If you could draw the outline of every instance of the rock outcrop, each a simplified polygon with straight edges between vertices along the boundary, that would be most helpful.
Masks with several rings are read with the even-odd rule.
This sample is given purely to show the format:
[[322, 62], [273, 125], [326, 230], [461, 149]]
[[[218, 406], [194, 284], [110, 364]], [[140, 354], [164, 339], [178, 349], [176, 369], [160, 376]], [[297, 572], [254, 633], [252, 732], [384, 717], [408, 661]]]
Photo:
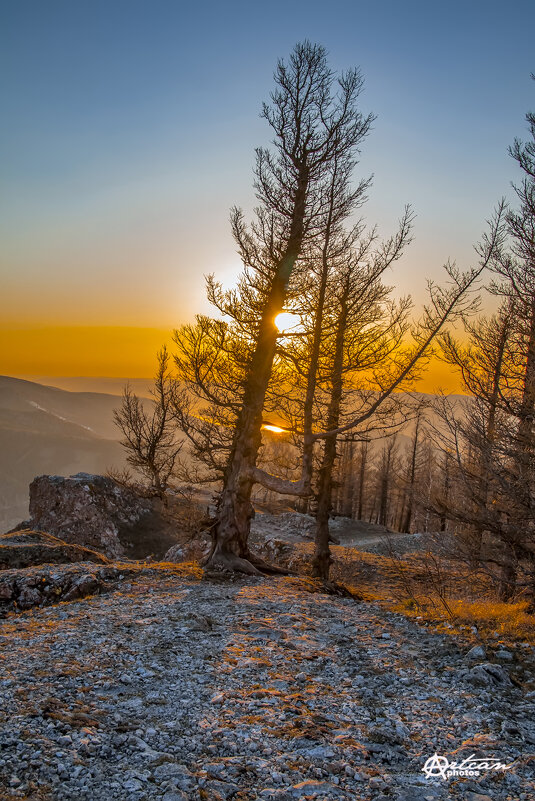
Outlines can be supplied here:
[[17, 529], [30, 529], [48, 532], [67, 543], [95, 549], [112, 559], [127, 557], [132, 558], [161, 557], [177, 540], [177, 521], [164, 503], [158, 498], [145, 497], [105, 476], [81, 473], [68, 477], [43, 475], [36, 478], [30, 483], [30, 519], [18, 525]]
[[10, 612], [24, 610], [39, 606], [45, 606], [62, 601], [71, 601], [88, 595], [99, 594], [109, 589], [118, 580], [124, 578], [131, 570], [124, 566], [120, 568], [109, 565], [97, 565], [86, 562], [80, 564], [58, 565], [44, 565], [21, 570], [13, 569], [5, 570], [0, 573], [0, 619]]
[[23, 568], [41, 564], [48, 564], [69, 563], [85, 561], [107, 564], [108, 559], [96, 551], [77, 545], [67, 543], [48, 533], [30, 530], [24, 530], [0, 535], [0, 570]]

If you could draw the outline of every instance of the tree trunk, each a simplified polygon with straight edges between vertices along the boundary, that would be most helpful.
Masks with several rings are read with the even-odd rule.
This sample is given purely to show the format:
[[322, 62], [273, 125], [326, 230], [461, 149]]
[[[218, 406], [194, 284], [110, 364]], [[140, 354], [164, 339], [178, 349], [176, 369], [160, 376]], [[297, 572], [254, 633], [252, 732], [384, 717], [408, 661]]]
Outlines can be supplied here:
[[[450, 488], [449, 458], [449, 456], [445, 451], [444, 458], [444, 481], [443, 485], [444, 501], [444, 508], [447, 508], [449, 496]], [[440, 516], [440, 531], [445, 533], [447, 526], [447, 516], [445, 510]]]
[[533, 445], [533, 429], [535, 405], [535, 302], [531, 311], [530, 328], [526, 364], [523, 384], [523, 389], [521, 407], [519, 416], [520, 420], [518, 431], [518, 438], [521, 451], [525, 452], [529, 452]]
[[344, 464], [342, 474], [342, 482], [343, 496], [341, 512], [346, 517], [353, 517], [354, 497], [353, 455], [353, 447], [354, 443], [351, 439], [346, 441]]
[[499, 585], [498, 591], [500, 600], [506, 602], [512, 598], [516, 589], [517, 577], [516, 556], [514, 550], [510, 544], [505, 544], [505, 552], [502, 561]]
[[388, 505], [391, 473], [392, 453], [394, 446], [395, 438], [383, 450], [382, 472], [380, 476], [379, 493], [379, 503], [378, 524], [388, 527]]
[[421, 418], [419, 413], [417, 414], [415, 430], [412, 444], [410, 470], [409, 477], [409, 489], [406, 498], [406, 506], [404, 518], [399, 530], [403, 533], [410, 533], [414, 501], [414, 494], [416, 471], [418, 444], [419, 430]]
[[[320, 470], [317, 500], [315, 543], [315, 553], [312, 565], [312, 575], [325, 580], [329, 580], [329, 572], [332, 561], [329, 545], [329, 527], [328, 523], [332, 500], [332, 478], [336, 455], [337, 436], [333, 435], [325, 439], [322, 461]], [[335, 429], [339, 426], [340, 409], [343, 385], [343, 377], [344, 343], [348, 309], [346, 304], [347, 296], [350, 286], [348, 281], [341, 299], [341, 308], [337, 323], [331, 380], [332, 384], [331, 394], [327, 416], [327, 430]]]
[[378, 524], [387, 527], [387, 511], [389, 487], [389, 475], [386, 468], [381, 478], [380, 495], [380, 501], [378, 519]]
[[276, 350], [278, 332], [274, 319], [282, 311], [291, 274], [301, 250], [308, 183], [308, 169], [303, 169], [297, 187], [294, 203], [292, 225], [285, 254], [280, 261], [262, 314], [254, 353], [249, 367], [243, 403], [236, 427], [232, 449], [219, 502], [212, 549], [206, 566], [232, 569], [249, 573], [257, 573], [266, 564], [251, 555], [248, 544], [253, 507], [251, 501], [251, 494], [254, 481], [252, 477], [261, 443], [262, 412]]
[[366, 466], [368, 451], [368, 442], [363, 442], [361, 445], [360, 458], [359, 481], [359, 493], [358, 497], [357, 520], [363, 520], [363, 512], [364, 490]]
[[523, 381], [522, 398], [519, 414], [519, 424], [517, 434], [518, 442], [517, 453], [519, 485], [518, 490], [524, 506], [532, 513], [534, 505], [533, 498], [533, 473], [531, 465], [534, 446], [533, 428], [535, 413], [535, 300], [532, 305], [526, 363]]
[[484, 520], [477, 522], [471, 544], [469, 557], [471, 566], [474, 570], [480, 564], [483, 539], [486, 528], [486, 519], [493, 505], [488, 503], [495, 459], [496, 422], [502, 375], [505, 350], [510, 331], [511, 313], [511, 307], [509, 313], [503, 319], [499, 337], [495, 368], [493, 374], [492, 389], [489, 399], [489, 406], [485, 429], [486, 433], [486, 440], [483, 444], [483, 457], [481, 489], [481, 504], [484, 510]]
[[302, 460], [303, 464], [303, 474], [312, 475], [314, 443], [313, 432], [314, 403], [316, 392], [317, 376], [322, 336], [322, 327], [329, 268], [327, 257], [332, 221], [332, 204], [331, 202], [325, 240], [323, 247], [317, 303], [315, 314], [312, 345], [307, 375], [307, 385], [303, 411], [303, 431], [304, 431]]

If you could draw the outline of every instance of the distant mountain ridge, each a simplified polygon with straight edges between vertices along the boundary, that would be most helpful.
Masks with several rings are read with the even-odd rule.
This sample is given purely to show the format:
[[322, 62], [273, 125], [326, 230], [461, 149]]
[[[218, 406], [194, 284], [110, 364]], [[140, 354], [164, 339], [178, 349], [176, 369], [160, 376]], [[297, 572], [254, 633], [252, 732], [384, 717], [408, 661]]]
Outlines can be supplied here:
[[71, 392], [85, 392], [116, 395], [121, 395], [126, 384], [130, 386], [133, 392], [142, 397], [149, 397], [153, 381], [150, 377], [133, 378], [102, 376], [58, 376], [36, 375], [19, 375], [18, 378], [42, 385], [61, 389]]
[[[82, 472], [104, 475], [110, 467], [125, 467], [125, 454], [119, 443], [120, 434], [113, 421], [113, 410], [119, 407], [121, 400], [120, 394], [70, 391], [18, 378], [0, 376], [0, 533], [7, 530], [28, 516], [28, 486], [35, 477], [42, 474], [67, 476]], [[148, 397], [151, 382], [147, 379], [134, 379], [129, 383], [134, 391], [142, 397]], [[410, 422], [404, 433], [399, 436], [399, 442], [407, 446], [414, 424]], [[103, 378], [71, 379], [86, 386], [99, 385]], [[466, 396], [450, 395], [451, 400], [460, 408], [466, 403]], [[104, 379], [119, 388], [127, 379]], [[414, 393], [424, 399], [431, 400], [434, 396]]]
[[0, 376], [0, 531], [5, 531], [28, 515], [28, 486], [35, 476], [45, 474], [70, 475], [81, 471], [102, 474], [112, 467], [124, 466], [124, 452], [118, 441], [119, 435], [113, 420], [113, 410], [121, 404], [119, 395], [90, 392], [72, 392], [6, 376]]

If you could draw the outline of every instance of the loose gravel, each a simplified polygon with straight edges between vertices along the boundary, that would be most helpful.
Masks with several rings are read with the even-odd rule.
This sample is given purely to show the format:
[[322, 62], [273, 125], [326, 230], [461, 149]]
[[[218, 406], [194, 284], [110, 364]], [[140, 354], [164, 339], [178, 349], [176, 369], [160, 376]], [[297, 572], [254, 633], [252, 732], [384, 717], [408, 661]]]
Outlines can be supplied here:
[[[223, 584], [163, 575], [139, 575], [112, 593], [9, 615], [0, 624], [0, 799], [150, 801], [337, 799], [341, 801], [436, 801], [449, 798], [471, 801], [528, 801], [534, 800], [535, 693], [526, 679], [534, 656], [531, 647], [503, 648], [489, 655], [483, 647], [470, 653], [453, 636], [419, 627], [415, 622], [370, 604], [306, 591], [298, 579], [247, 579]], [[513, 766], [505, 771], [483, 771], [480, 776], [444, 778], [424, 775], [423, 766], [435, 753], [457, 761], [469, 756], [495, 758]]]

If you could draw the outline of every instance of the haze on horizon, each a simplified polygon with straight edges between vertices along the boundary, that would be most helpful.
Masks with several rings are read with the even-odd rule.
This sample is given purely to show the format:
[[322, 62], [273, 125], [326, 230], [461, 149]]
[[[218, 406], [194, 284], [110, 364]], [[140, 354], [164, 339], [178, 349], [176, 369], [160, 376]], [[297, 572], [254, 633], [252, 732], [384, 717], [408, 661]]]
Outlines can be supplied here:
[[[387, 235], [408, 202], [417, 214], [414, 242], [391, 276], [399, 295], [410, 292], [421, 304], [427, 278], [439, 279], [441, 266], [449, 257], [464, 268], [474, 262], [474, 248], [499, 197], [511, 195], [510, 182], [519, 178], [506, 148], [525, 133], [524, 114], [533, 106], [532, 49], [535, 9], [531, 3], [453, 2], [442, 8], [422, 2], [387, 2], [373, 8], [343, 0], [328, 5], [300, 0], [287, 7], [277, 0], [268, 7], [210, 2], [199, 8], [169, 1], [75, 4], [59, 0], [45, 3], [6, 4], [2, 10], [2, 94], [6, 124], [0, 133], [3, 184], [1, 273], [3, 288], [1, 373], [31, 376], [149, 376], [154, 371], [155, 353], [174, 327], [207, 309], [203, 275], [212, 271], [226, 284], [232, 283], [241, 269], [228, 223], [229, 207], [240, 204], [248, 213], [254, 205], [252, 170], [255, 146], [269, 143], [269, 130], [259, 116], [262, 101], [269, 97], [275, 63], [304, 37], [325, 44], [334, 69], [360, 65], [365, 81], [362, 109], [378, 114], [355, 175], [376, 177], [363, 216]], [[449, 378], [437, 371], [437, 381], [448, 384]]]

